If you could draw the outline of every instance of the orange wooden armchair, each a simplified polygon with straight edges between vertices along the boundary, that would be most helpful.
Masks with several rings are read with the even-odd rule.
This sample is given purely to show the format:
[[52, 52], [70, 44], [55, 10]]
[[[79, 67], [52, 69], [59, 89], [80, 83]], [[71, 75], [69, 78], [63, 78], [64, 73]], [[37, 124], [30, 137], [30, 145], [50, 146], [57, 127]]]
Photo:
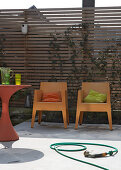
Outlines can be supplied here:
[[[63, 118], [64, 124], [64, 128], [67, 128], [67, 123], [69, 124], [68, 104], [67, 93], [67, 83], [65, 82], [41, 82], [40, 85], [40, 90], [35, 90], [34, 93], [33, 109], [31, 125], [32, 129], [34, 127], [34, 123], [36, 114], [36, 111], [40, 111], [38, 113], [38, 122], [40, 125], [42, 115], [42, 111], [62, 111]], [[60, 92], [60, 99], [57, 99], [57, 97]], [[48, 97], [49, 95], [49, 98], [45, 98]]]
[[[78, 91], [77, 108], [76, 116], [75, 129], [77, 129], [78, 125], [78, 121], [81, 125], [82, 123], [83, 117], [83, 113], [86, 112], [107, 112], [109, 124], [110, 130], [112, 130], [112, 118], [111, 111], [110, 94], [110, 87], [108, 82], [83, 82], [82, 85], [82, 90], [80, 90]], [[107, 94], [107, 99], [106, 103], [85, 103], [83, 102], [84, 96], [85, 98], [88, 94], [90, 89], [92, 89], [98, 92]]]

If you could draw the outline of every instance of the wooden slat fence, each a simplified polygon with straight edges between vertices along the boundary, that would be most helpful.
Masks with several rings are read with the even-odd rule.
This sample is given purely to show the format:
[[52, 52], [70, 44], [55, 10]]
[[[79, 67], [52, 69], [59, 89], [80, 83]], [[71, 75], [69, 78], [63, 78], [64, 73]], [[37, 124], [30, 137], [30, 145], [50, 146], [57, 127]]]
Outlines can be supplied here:
[[[115, 110], [121, 110], [121, 7], [104, 7], [102, 8], [64, 8], [34, 9], [22, 10], [24, 9], [16, 10], [0, 10], [0, 33], [1, 39], [6, 39], [2, 41], [3, 51], [0, 57], [1, 65], [4, 64], [13, 69], [15, 73], [22, 73], [22, 83], [31, 84], [32, 86], [31, 91], [39, 87], [40, 81], [68, 81], [69, 102], [69, 106], [76, 107], [77, 90], [81, 87], [81, 81], [109, 81], [111, 85], [112, 109]], [[28, 34], [24, 35], [21, 31], [21, 24], [28, 24]], [[15, 105], [23, 105], [23, 100], [19, 101]]]

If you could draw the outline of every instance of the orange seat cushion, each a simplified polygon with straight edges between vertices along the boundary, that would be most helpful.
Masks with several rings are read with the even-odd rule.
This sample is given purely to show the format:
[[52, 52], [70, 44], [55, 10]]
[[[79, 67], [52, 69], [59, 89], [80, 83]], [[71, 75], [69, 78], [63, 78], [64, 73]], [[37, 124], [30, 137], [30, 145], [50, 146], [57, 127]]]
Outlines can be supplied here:
[[43, 93], [42, 96], [42, 102], [61, 102], [62, 101], [61, 97], [61, 93], [59, 92], [50, 92], [48, 93]]

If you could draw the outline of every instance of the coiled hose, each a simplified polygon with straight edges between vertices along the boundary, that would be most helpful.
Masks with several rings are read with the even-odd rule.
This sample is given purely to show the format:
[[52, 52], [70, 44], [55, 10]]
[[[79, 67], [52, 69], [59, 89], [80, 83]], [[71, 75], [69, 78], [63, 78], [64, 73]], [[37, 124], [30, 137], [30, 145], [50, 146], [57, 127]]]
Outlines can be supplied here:
[[[88, 162], [78, 159], [75, 158], [70, 156], [66, 155], [60, 151], [72, 152], [81, 151], [88, 149], [87, 148], [85, 145], [93, 145], [107, 147], [112, 149], [114, 149], [107, 152], [99, 154], [97, 154], [97, 157], [111, 156], [116, 154], [118, 151], [118, 149], [112, 146], [102, 144], [92, 143], [83, 143], [69, 142], [65, 142], [63, 143], [55, 143], [50, 145], [50, 148], [54, 150], [58, 153], [61, 154], [61, 155], [76, 161], [84, 163], [89, 165], [94, 166], [101, 169], [106, 170], [110, 170], [108, 169], [103, 167], [92, 163]], [[68, 149], [62, 149], [59, 147], [64, 146], [66, 145], [79, 146], [82, 148], [76, 149], [70, 149], [72, 150]]]

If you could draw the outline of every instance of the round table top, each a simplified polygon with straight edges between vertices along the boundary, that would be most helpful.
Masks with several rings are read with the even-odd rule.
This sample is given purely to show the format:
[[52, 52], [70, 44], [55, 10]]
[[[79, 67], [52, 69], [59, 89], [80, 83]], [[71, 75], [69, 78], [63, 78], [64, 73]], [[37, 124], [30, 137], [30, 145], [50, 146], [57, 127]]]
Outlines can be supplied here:
[[9, 94], [9, 96], [16, 92], [16, 91], [20, 90], [24, 88], [28, 88], [32, 86], [30, 85], [0, 85], [0, 96], [4, 96], [4, 98], [6, 93], [8, 97]]
[[33, 85], [23, 85], [25, 84], [19, 85], [4, 85], [0, 84], [0, 87], [9, 87], [7, 86], [14, 87], [31, 87]]

